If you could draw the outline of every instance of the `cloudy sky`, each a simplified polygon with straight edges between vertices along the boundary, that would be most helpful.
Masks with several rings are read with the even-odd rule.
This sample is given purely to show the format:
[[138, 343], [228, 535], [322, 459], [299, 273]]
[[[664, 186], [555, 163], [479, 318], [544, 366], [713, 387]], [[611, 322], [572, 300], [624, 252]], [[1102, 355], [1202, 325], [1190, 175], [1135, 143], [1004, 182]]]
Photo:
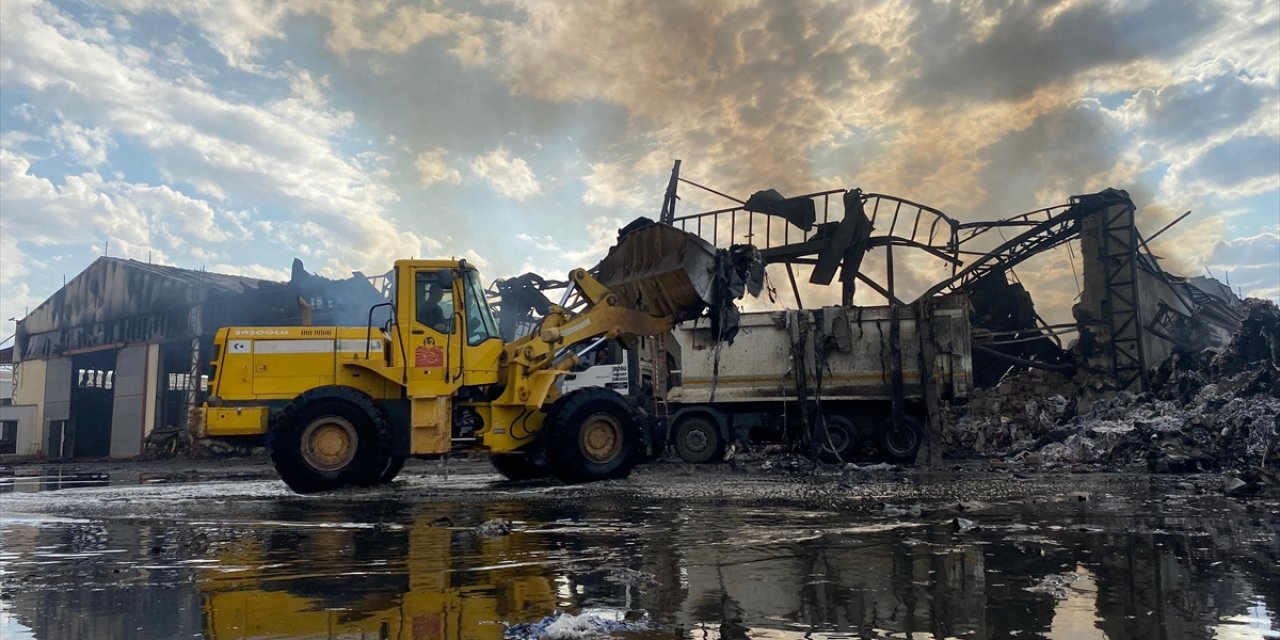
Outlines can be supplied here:
[[[0, 318], [21, 317], [101, 254], [284, 280], [293, 256], [326, 276], [382, 272], [396, 257], [467, 257], [491, 279], [534, 269], [551, 276], [598, 260], [619, 225], [638, 215], [656, 216], [672, 159], [684, 159], [684, 176], [741, 198], [769, 186], [791, 194], [841, 187], [896, 194], [970, 220], [1002, 217], [1110, 186], [1127, 189], [1139, 206], [1139, 227], [1149, 234], [1187, 209], [1194, 214], [1157, 241], [1155, 251], [1184, 273], [1225, 275], [1246, 295], [1280, 298], [1280, 6], [1274, 1], [795, 2], [706, 2], [483, 0], [469, 3], [312, 0], [3, 0], [0, 11]], [[1022, 279], [1043, 286], [1038, 305], [1068, 305], [1075, 294], [1065, 251], [1020, 271]], [[687, 189], [681, 212], [727, 205], [723, 200]]]

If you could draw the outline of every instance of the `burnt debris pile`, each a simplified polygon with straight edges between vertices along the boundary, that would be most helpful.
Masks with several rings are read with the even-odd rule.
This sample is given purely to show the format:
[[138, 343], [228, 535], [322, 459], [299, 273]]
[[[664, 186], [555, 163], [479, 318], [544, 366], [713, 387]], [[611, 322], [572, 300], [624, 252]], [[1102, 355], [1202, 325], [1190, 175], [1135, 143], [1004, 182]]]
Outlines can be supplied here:
[[949, 408], [944, 443], [951, 457], [989, 457], [1020, 464], [1130, 468], [1144, 466], [1155, 472], [1187, 472], [1274, 466], [1280, 463], [1280, 309], [1271, 301], [1252, 299], [1245, 301], [1246, 318], [1228, 346], [1217, 352], [1176, 353], [1151, 374], [1150, 391], [1138, 394], [1126, 392], [1100, 393], [1087, 384], [1046, 371], [1031, 370], [1009, 375], [993, 388], [978, 390], [967, 405]]

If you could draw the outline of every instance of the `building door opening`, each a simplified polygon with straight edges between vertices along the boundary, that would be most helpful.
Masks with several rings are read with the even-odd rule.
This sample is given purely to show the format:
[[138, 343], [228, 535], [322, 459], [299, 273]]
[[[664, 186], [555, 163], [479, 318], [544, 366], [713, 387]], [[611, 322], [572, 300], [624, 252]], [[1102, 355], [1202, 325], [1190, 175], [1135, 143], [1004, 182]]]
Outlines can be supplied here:
[[[191, 373], [192, 348], [190, 341], [165, 343], [160, 348], [161, 365], [159, 385], [159, 403], [156, 430], [175, 430], [186, 425], [186, 418], [188, 395], [192, 386]], [[202, 366], [200, 378], [198, 382], [200, 394], [196, 399], [197, 406], [204, 398], [208, 385], [207, 366]]]
[[72, 356], [72, 383], [70, 403], [69, 447], [74, 457], [106, 457], [110, 455], [116, 359], [116, 351], [112, 349]]

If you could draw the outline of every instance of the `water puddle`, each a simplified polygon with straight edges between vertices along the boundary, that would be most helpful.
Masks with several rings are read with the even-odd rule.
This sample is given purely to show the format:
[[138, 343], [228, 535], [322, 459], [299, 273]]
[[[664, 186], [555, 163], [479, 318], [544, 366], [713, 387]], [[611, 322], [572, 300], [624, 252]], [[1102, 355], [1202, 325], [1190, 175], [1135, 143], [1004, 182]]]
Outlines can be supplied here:
[[0, 477], [0, 494], [9, 493], [29, 493], [55, 491], [65, 489], [83, 487], [98, 487], [110, 485], [109, 475], [97, 473], [60, 473], [54, 472], [27, 476], [16, 475], [12, 476]]
[[[901, 509], [813, 508], [782, 500], [768, 505], [739, 500], [662, 500], [617, 483], [601, 491], [511, 492], [485, 484], [478, 489], [484, 499], [435, 501], [393, 492], [298, 498], [269, 483], [208, 483], [192, 485], [71, 488], [54, 482], [55, 494], [0, 498], [0, 638], [428, 638], [444, 640], [497, 640], [508, 638], [687, 638], [691, 640], [849, 638], [1150, 638], [1159, 637], [1276, 638], [1280, 611], [1280, 516], [1274, 506], [1198, 496], [1172, 502], [1155, 496], [1138, 481], [1132, 490], [1096, 491], [1088, 501], [998, 498], [959, 517], [934, 505]], [[1061, 492], [1075, 491], [1076, 480], [1066, 479]]]

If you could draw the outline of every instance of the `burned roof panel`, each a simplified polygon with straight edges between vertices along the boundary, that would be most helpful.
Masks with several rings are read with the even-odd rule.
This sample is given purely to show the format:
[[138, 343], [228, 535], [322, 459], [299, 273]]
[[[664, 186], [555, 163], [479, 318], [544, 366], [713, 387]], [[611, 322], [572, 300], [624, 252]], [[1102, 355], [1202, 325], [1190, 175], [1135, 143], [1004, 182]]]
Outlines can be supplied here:
[[18, 335], [35, 334], [72, 326], [77, 326], [130, 317], [197, 304], [207, 299], [211, 291], [239, 292], [256, 288], [270, 281], [144, 263], [132, 260], [104, 256], [99, 258], [18, 323]]
[[218, 327], [236, 325], [299, 325], [310, 320], [323, 325], [364, 325], [371, 306], [384, 301], [389, 289], [372, 286], [371, 279], [356, 273], [348, 280], [332, 280], [307, 273], [296, 259], [290, 282], [279, 282], [144, 263], [125, 259], [101, 257], [18, 323], [15, 345], [18, 359], [27, 360], [117, 344], [182, 340], [210, 336]]

